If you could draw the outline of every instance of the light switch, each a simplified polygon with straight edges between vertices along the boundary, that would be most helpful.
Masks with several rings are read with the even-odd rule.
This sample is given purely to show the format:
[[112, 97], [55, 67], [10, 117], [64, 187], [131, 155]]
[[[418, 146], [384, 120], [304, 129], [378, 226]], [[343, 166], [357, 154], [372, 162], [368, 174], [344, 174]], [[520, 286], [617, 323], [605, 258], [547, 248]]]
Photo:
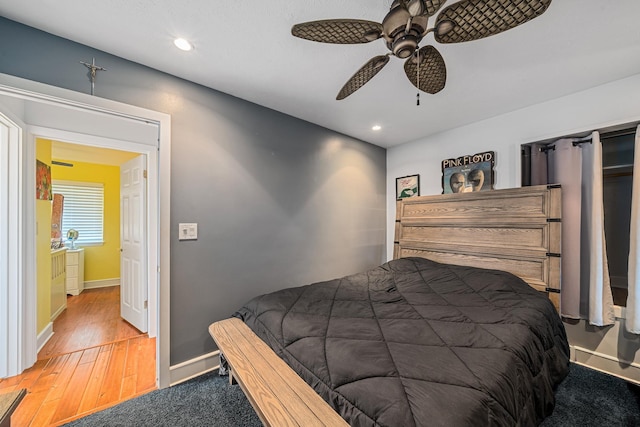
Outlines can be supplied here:
[[198, 223], [179, 223], [179, 240], [197, 240], [197, 231]]

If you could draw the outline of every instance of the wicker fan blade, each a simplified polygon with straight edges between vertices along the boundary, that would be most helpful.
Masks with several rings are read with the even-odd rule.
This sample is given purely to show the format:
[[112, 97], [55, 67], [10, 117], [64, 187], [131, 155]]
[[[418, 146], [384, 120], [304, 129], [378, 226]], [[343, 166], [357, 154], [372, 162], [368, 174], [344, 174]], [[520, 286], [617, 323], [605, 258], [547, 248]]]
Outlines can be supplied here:
[[345, 84], [340, 91], [336, 98], [338, 100], [342, 100], [356, 91], [363, 86], [377, 74], [389, 61], [389, 55], [380, 55], [371, 59], [352, 76]]
[[[543, 14], [550, 4], [552, 0], [464, 0], [446, 7], [437, 18], [435, 39], [441, 43], [456, 43], [481, 39], [516, 27]], [[441, 23], [445, 24], [443, 28], [451, 28], [450, 24], [453, 23], [453, 28], [444, 32], [437, 31]]]
[[[444, 88], [446, 81], [446, 69], [444, 61], [440, 53], [432, 46], [428, 45], [421, 48], [418, 53], [418, 56], [414, 55], [407, 59], [404, 65], [405, 73], [412, 84], [420, 90], [431, 94], [435, 94]], [[418, 57], [419, 59], [419, 68], [418, 65]]]
[[294, 36], [305, 39], [324, 43], [343, 44], [350, 44], [367, 43], [380, 38], [383, 31], [382, 24], [371, 21], [350, 19], [333, 19], [329, 20], [313, 21], [294, 25], [291, 31]]

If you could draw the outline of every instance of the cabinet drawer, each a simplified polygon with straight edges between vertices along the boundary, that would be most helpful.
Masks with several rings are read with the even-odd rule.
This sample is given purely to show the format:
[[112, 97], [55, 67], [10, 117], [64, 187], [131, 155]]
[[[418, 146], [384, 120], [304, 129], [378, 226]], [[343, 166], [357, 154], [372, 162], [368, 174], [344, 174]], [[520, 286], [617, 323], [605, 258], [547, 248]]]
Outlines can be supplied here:
[[66, 289], [78, 289], [78, 279], [77, 277], [71, 278], [67, 277], [66, 282]]
[[69, 253], [68, 251], [67, 256], [67, 265], [78, 265], [78, 258], [79, 254], [77, 253]]
[[68, 265], [67, 268], [67, 277], [72, 277], [77, 278], [78, 276], [78, 265]]

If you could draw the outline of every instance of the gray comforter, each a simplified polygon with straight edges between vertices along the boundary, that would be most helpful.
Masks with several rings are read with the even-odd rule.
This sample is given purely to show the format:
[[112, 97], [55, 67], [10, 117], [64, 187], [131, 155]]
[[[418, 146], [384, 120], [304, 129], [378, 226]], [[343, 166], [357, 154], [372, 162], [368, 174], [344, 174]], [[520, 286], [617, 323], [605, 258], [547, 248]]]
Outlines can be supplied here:
[[339, 413], [353, 426], [519, 426], [538, 425], [554, 408], [554, 388], [569, 372], [569, 350], [563, 325], [556, 311], [545, 295], [534, 290], [517, 277], [505, 272], [441, 264], [420, 258], [406, 258], [392, 261], [369, 271], [334, 280], [275, 292], [255, 298], [235, 313]]

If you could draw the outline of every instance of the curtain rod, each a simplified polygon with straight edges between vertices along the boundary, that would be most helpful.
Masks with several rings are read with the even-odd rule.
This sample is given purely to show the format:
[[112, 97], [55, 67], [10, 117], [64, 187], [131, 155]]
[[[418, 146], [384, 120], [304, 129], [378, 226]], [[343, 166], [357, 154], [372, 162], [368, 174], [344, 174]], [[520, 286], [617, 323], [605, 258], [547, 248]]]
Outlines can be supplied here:
[[[623, 129], [606, 133], [601, 133], [600, 136], [601, 143], [605, 141], [602, 140], [621, 136], [632, 135], [636, 134], [636, 128], [630, 128], [626, 129]], [[592, 143], [592, 134], [586, 135], [588, 136], [577, 138], [563, 138], [566, 139], [573, 139], [572, 144], [576, 146], [586, 142]], [[555, 151], [555, 147], [554, 143], [550, 143], [539, 149], [539, 151], [545, 153], [551, 150]]]
[[555, 145], [548, 144], [543, 147], [542, 147], [538, 150], [541, 150], [539, 151], [545, 153], [551, 150], [554, 150], [555, 152]]
[[592, 135], [589, 135], [581, 138], [577, 138], [572, 141], [572, 143], [574, 147], [587, 142], [590, 143], [592, 143]]
[[[592, 136], [591, 134], [584, 137], [576, 138], [562, 138], [565, 139], [572, 139], [572, 144], [574, 147], [587, 142], [592, 144]], [[552, 143], [540, 148], [540, 152], [546, 153], [547, 152], [551, 150], [555, 151], [555, 143]]]

